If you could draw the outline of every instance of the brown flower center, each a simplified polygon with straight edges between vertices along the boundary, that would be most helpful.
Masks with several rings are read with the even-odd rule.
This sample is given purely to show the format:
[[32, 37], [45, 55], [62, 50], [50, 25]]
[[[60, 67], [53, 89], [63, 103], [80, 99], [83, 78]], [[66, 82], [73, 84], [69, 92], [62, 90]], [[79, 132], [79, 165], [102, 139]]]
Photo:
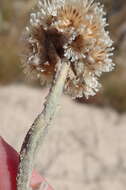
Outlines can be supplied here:
[[54, 48], [56, 53], [58, 57], [63, 58], [64, 54], [64, 50], [63, 47], [67, 41], [68, 40], [67, 37], [55, 29], [50, 29], [46, 31], [47, 44], [46, 45], [48, 50], [48, 43], [51, 43], [53, 47], [51, 48]]

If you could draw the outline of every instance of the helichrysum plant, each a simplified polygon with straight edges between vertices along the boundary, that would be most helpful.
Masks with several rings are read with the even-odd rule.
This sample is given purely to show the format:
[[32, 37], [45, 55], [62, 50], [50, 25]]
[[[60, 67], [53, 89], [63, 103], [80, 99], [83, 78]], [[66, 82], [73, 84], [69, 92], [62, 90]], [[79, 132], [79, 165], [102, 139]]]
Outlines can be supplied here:
[[27, 26], [24, 38], [25, 40], [25, 52], [23, 62], [24, 68], [27, 75], [33, 75], [39, 78], [42, 84], [51, 84], [51, 88], [42, 112], [38, 116], [27, 134], [21, 149], [19, 172], [17, 178], [17, 190], [29, 190], [29, 181], [33, 165], [33, 161], [35, 154], [38, 150], [38, 144], [40, 144], [44, 137], [48, 127], [55, 114], [56, 109], [58, 104], [58, 100], [63, 91], [67, 94], [71, 95], [74, 98], [83, 96], [87, 97], [95, 95], [100, 88], [99, 78], [103, 72], [108, 72], [113, 70], [114, 66], [111, 57], [113, 54], [112, 40], [110, 38], [109, 33], [106, 29], [107, 24], [106, 22], [105, 13], [102, 5], [91, 0], [40, 0], [34, 13], [31, 13], [29, 26]]

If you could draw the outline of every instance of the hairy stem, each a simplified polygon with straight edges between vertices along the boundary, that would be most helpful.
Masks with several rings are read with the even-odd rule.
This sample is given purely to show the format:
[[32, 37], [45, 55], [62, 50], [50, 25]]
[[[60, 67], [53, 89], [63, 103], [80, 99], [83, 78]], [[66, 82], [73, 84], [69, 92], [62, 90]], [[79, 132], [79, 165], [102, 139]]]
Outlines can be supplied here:
[[59, 103], [58, 103], [64, 87], [64, 85], [68, 71], [69, 67], [69, 64], [65, 62], [58, 64], [61, 66], [60, 67], [56, 69], [58, 70], [55, 77], [54, 81], [46, 100], [43, 111], [38, 115], [33, 124], [28, 132], [26, 136], [23, 144], [21, 149], [20, 156], [20, 161], [18, 173], [17, 178], [17, 190], [30, 190], [30, 182], [32, 171], [33, 169], [35, 156], [38, 151], [39, 145], [40, 144], [42, 144], [42, 142], [46, 134], [51, 122], [54, 117], [56, 110], [57, 107]]

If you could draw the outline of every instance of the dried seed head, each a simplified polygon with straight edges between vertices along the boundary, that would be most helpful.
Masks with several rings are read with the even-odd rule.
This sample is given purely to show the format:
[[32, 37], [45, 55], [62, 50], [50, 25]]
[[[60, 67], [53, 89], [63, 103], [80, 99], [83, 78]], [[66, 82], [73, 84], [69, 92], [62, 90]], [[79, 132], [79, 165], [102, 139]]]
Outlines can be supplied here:
[[44, 82], [51, 82], [55, 73], [56, 67], [59, 61], [59, 59], [63, 59], [70, 63], [70, 68], [67, 77], [65, 85], [64, 91], [74, 97], [80, 97], [84, 95], [87, 97], [91, 95], [95, 95], [101, 86], [98, 81], [98, 77], [104, 72], [108, 72], [112, 70], [114, 66], [110, 57], [111, 57], [113, 49], [112, 46], [112, 42], [109, 36], [109, 33], [105, 30], [106, 24], [105, 14], [103, 10], [103, 6], [98, 3], [94, 3], [93, 0], [40, 0], [38, 3], [38, 8], [36, 12], [31, 14], [30, 19], [30, 24], [27, 28], [26, 36], [25, 41], [26, 39], [27, 50], [25, 56], [25, 67], [31, 71], [36, 72], [38, 77]]

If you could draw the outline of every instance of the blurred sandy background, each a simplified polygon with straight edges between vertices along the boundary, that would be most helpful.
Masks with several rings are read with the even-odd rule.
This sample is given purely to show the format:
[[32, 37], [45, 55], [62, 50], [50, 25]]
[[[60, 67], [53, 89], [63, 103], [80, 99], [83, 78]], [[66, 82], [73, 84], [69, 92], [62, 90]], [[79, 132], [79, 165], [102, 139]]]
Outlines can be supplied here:
[[[83, 98], [72, 101], [68, 96], [63, 96], [61, 103], [61, 109], [57, 116], [52, 128], [49, 133], [36, 161], [36, 166], [39, 170], [57, 190], [76, 190], [80, 189], [93, 190], [125, 190], [126, 184], [126, 110], [126, 27], [126, 0], [101, 0], [104, 4], [108, 14], [107, 15], [110, 26], [110, 32], [116, 48], [114, 57], [114, 61], [116, 64], [116, 70], [109, 74], [105, 74], [102, 78], [103, 88], [99, 94], [93, 98], [90, 98], [88, 101]], [[25, 75], [23, 74], [20, 62], [20, 53], [21, 51], [20, 40], [23, 29], [27, 22], [30, 12], [34, 6], [36, 1], [32, 0], [0, 0], [0, 134], [19, 151], [23, 139], [27, 131], [37, 114], [41, 110], [45, 95], [47, 94], [47, 89], [42, 89], [37, 81], [27, 81]]]

